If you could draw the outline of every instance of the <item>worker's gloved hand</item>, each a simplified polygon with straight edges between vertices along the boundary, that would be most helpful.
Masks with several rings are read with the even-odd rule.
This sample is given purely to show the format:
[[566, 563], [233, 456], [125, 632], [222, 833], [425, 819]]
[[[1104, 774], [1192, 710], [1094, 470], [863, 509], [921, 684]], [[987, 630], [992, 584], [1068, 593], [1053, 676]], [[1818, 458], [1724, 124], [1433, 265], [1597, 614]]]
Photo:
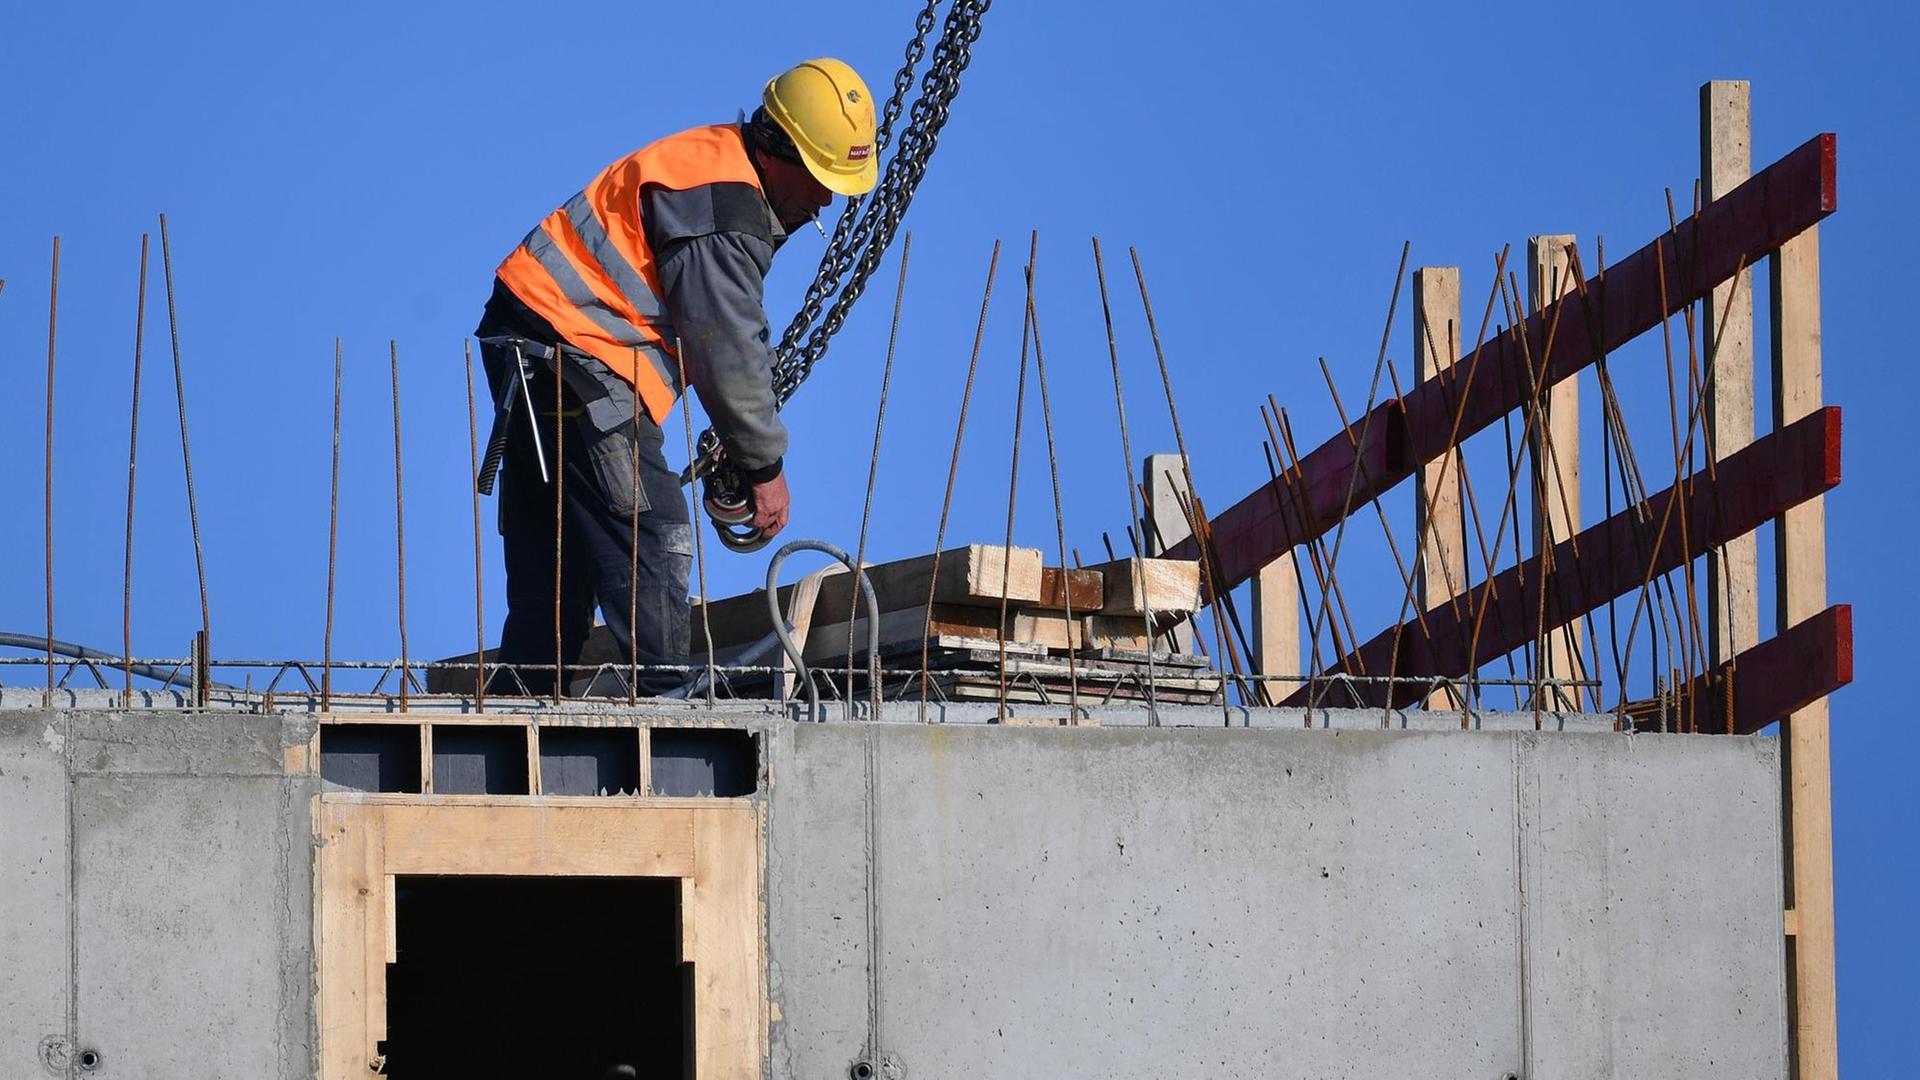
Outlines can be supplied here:
[[790, 496], [784, 472], [768, 481], [751, 485], [755, 514], [750, 523], [753, 527], [761, 529], [769, 539], [782, 531], [788, 522], [790, 510]]

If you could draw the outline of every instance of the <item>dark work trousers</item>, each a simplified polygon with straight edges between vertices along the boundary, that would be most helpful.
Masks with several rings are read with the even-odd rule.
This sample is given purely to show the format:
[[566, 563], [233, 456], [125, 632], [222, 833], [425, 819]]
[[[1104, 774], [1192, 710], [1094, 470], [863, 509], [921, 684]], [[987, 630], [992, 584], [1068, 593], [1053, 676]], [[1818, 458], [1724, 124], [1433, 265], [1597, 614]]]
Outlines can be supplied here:
[[[604, 390], [584, 366], [598, 361], [570, 352], [561, 363], [568, 370], [559, 402], [551, 361], [529, 358], [531, 395], [539, 428], [537, 452], [523, 397], [515, 404], [499, 481], [499, 518], [507, 575], [507, 612], [498, 651], [502, 663], [548, 666], [520, 673], [527, 690], [539, 696], [552, 693], [557, 631], [559, 660], [565, 670], [579, 664], [597, 605], [615, 646], [607, 656], [597, 651], [586, 662], [627, 665], [637, 649], [638, 664], [685, 664], [688, 651], [688, 590], [692, 535], [679, 478], [663, 457], [663, 430], [642, 410], [635, 422], [630, 397], [624, 398], [625, 419], [604, 432], [589, 418], [580, 396]], [[515, 359], [511, 346], [482, 343], [483, 359], [496, 402], [514, 377]], [[657, 695], [686, 681], [684, 673], [641, 672], [638, 690], [642, 695]], [[542, 476], [541, 453], [551, 478], [557, 464], [563, 480], [557, 512], [555, 486]], [[512, 694], [520, 689], [509, 676], [492, 678], [493, 692]], [[618, 692], [608, 679], [600, 679], [595, 693]], [[559, 603], [555, 617], [556, 547], [559, 558]], [[592, 670], [567, 670], [569, 679], [592, 674]], [[556, 434], [556, 404], [564, 431]], [[556, 546], [556, 518], [562, 525]]]

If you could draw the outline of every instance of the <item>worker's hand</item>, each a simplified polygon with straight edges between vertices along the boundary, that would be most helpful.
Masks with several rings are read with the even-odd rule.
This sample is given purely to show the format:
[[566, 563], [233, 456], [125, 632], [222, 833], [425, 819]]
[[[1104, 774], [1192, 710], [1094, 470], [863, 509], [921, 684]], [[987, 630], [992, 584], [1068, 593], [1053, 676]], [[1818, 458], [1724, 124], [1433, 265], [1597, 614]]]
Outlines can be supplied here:
[[782, 531], [788, 523], [790, 508], [790, 496], [784, 473], [780, 473], [768, 482], [751, 485], [755, 514], [750, 523], [770, 538]]

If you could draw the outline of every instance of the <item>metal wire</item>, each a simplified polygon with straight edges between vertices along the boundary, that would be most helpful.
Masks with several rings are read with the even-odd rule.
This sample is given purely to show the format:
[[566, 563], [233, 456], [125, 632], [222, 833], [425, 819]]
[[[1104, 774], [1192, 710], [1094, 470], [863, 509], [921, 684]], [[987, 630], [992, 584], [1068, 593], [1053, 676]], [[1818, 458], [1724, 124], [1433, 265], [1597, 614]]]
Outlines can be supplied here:
[[[891, 327], [883, 369], [874, 433], [874, 438], [854, 566], [856, 572], [864, 567], [864, 563], [887, 405], [910, 254], [912, 233], [908, 231], [904, 236]], [[854, 672], [854, 624], [856, 620], [857, 597], [850, 597], [847, 637], [848, 664], [846, 670], [847, 685], [851, 688]], [[877, 611], [871, 614], [877, 628]]]
[[194, 475], [191, 461], [187, 406], [184, 394], [184, 381], [167, 215], [159, 214], [164, 276], [167, 298], [173, 369], [190, 527], [194, 551], [201, 612], [201, 634], [210, 640], [210, 612], [203, 546], [197, 511], [197, 500]]
[[401, 665], [399, 684], [399, 711], [407, 711], [409, 674], [406, 611], [403, 466], [400, 388], [396, 342], [390, 340], [390, 359], [394, 445], [394, 461], [396, 530], [397, 615]]
[[46, 630], [46, 657], [47, 691], [53, 690], [54, 620], [53, 511], [55, 367], [60, 249], [60, 236], [54, 236], [52, 244], [48, 330], [48, 343], [45, 388], [46, 392], [44, 466], [44, 563]]
[[[123, 656], [131, 655], [133, 539], [135, 514], [135, 482], [137, 462], [138, 430], [147, 278], [150, 238], [144, 232], [141, 237], [130, 411], [129, 454], [123, 575]], [[124, 670], [124, 691], [130, 704], [132, 689], [132, 672], [130, 667]]]

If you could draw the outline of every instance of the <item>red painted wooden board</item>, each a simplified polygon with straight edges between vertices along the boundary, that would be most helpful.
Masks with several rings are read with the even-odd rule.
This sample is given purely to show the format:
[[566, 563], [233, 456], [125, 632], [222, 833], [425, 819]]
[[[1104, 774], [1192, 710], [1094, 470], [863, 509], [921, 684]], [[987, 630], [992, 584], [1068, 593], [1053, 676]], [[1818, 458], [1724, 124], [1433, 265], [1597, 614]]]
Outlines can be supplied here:
[[[1691, 681], [1683, 690], [1680, 714], [1686, 715], [1685, 698], [1694, 700], [1694, 728], [1705, 733], [1753, 734], [1849, 684], [1853, 678], [1853, 642], [1851, 605], [1834, 605], [1779, 634], [1738, 654], [1732, 663]], [[1731, 669], [1734, 724], [1727, 725], [1724, 678]], [[1639, 722], [1639, 730], [1658, 729], [1657, 718]]]
[[[1747, 274], [1765, 256], [1833, 212], [1837, 206], [1837, 138], [1831, 133], [1818, 135], [1660, 238], [1605, 269], [1586, 265], [1588, 296], [1571, 295], [1531, 317], [1524, 326], [1526, 349], [1513, 337], [1497, 337], [1481, 350], [1476, 367], [1471, 354], [1399, 400], [1384, 402], [1352, 425], [1353, 436], [1368, 431], [1360, 447], [1366, 476], [1348, 492], [1356, 455], [1344, 431], [1301, 458], [1302, 482], [1285, 484], [1305, 492], [1284, 502], [1265, 484], [1231, 506], [1211, 522], [1221, 578], [1231, 586], [1244, 581], [1291, 548], [1332, 530], [1341, 518], [1407, 478], [1421, 464], [1439, 458], [1450, 444], [1457, 408], [1460, 412], [1459, 438], [1463, 440], [1529, 400], [1528, 352], [1537, 368], [1544, 350], [1548, 385], [1563, 380], [1702, 297], [1745, 266]], [[1190, 538], [1169, 550], [1169, 557], [1197, 559], [1197, 544]], [[1303, 535], [1290, 500], [1303, 498], [1307, 521]], [[1563, 307], [1548, 350], [1548, 332]]]
[[[1425, 632], [1417, 619], [1386, 631], [1327, 669], [1351, 674], [1460, 677], [1607, 602], [1637, 590], [1650, 574], [1663, 573], [1685, 562], [1680, 515], [1687, 514], [1686, 538], [1691, 555], [1754, 530], [1783, 512], [1836, 486], [1840, 480], [1840, 409], [1830, 405], [1760, 439], [1720, 462], [1713, 477], [1702, 471], [1689, 478], [1679, 505], [1668, 515], [1668, 506], [1683, 493], [1672, 487], [1553, 547], [1552, 569], [1543, 573], [1538, 555], [1468, 592], [1457, 607], [1444, 604], [1427, 612]], [[1379, 707], [1389, 699], [1386, 686], [1363, 684], [1354, 689], [1354, 703]], [[1392, 703], [1405, 706], [1425, 696], [1425, 687], [1409, 684], [1392, 687]], [[1282, 704], [1303, 707], [1312, 698], [1345, 705], [1303, 685]], [[1657, 537], [1663, 517], [1669, 519], [1664, 535]], [[1545, 588], [1544, 623], [1541, 614], [1541, 588]]]

